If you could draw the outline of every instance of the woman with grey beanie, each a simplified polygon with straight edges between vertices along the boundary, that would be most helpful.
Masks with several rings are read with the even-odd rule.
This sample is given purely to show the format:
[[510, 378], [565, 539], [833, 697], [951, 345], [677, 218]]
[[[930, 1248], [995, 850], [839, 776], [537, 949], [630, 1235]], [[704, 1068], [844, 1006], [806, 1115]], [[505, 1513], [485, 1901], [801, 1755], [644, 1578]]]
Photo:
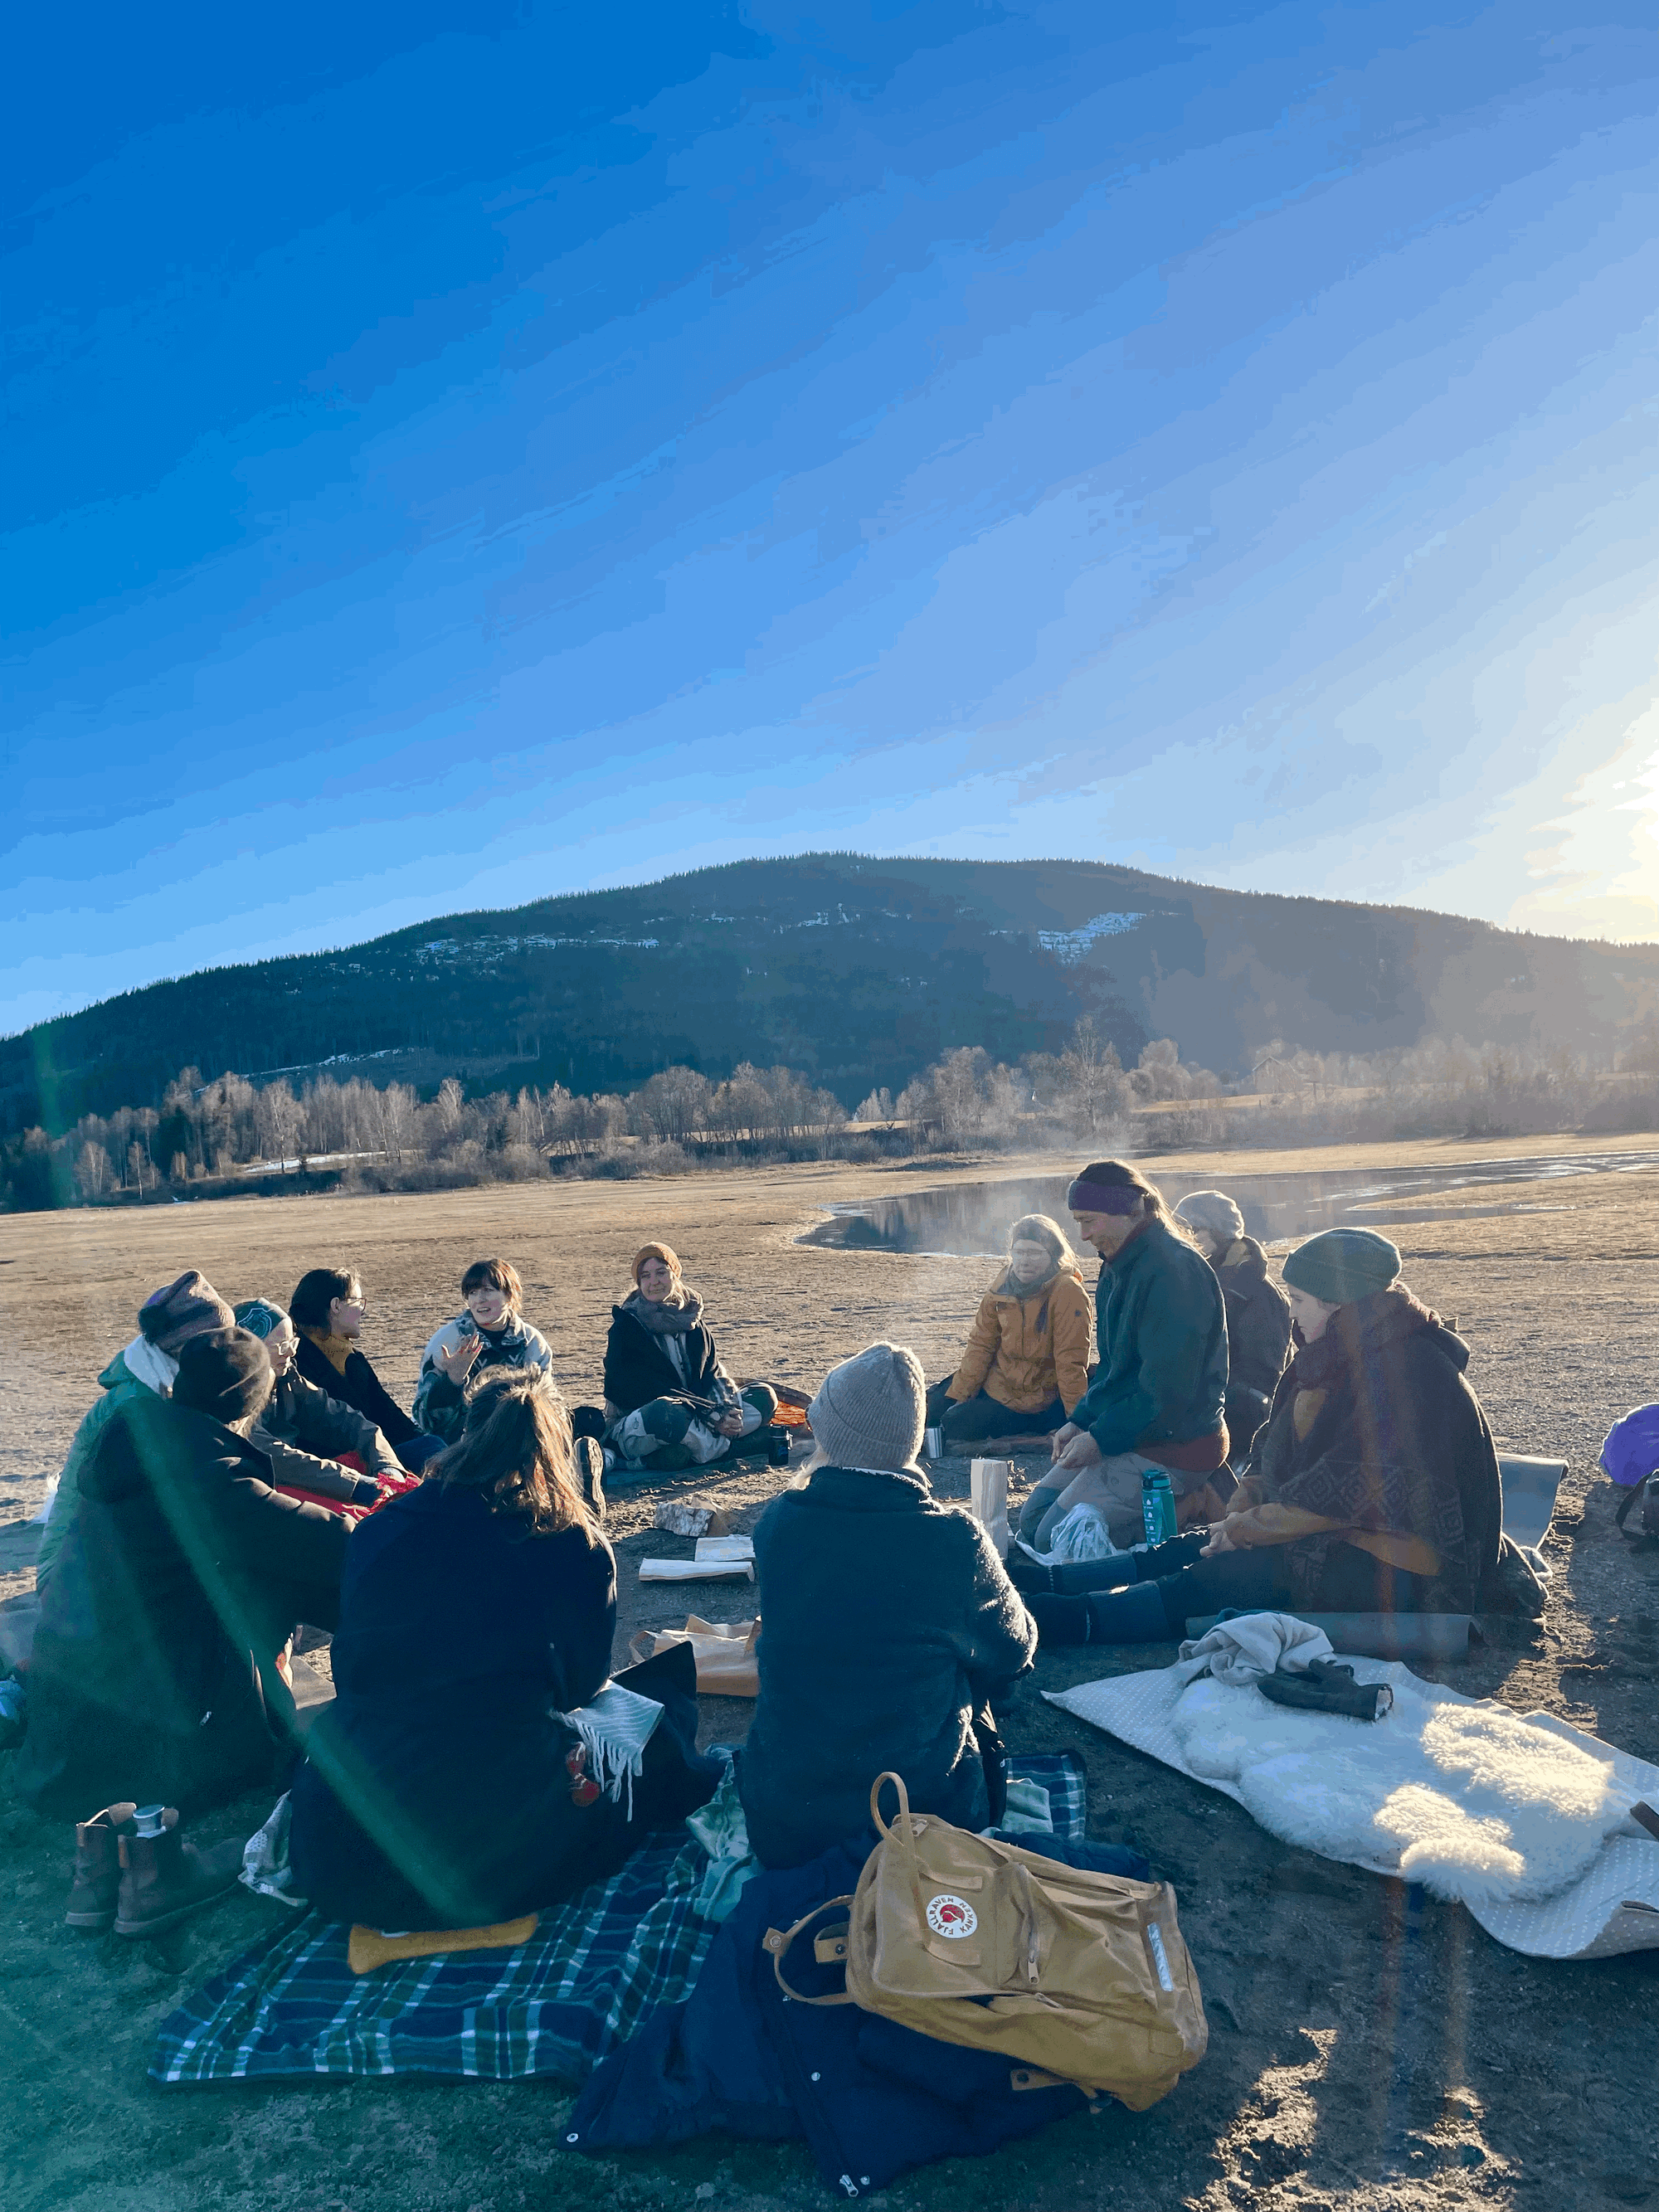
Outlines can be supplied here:
[[1464, 1378], [1469, 1348], [1398, 1280], [1401, 1255], [1389, 1240], [1368, 1229], [1337, 1229], [1308, 1239], [1283, 1266], [1298, 1349], [1279, 1382], [1256, 1449], [1255, 1471], [1235, 1491], [1227, 1517], [1201, 1536], [1180, 1537], [1145, 1554], [1048, 1571], [1048, 1592], [1026, 1591], [1046, 1642], [1132, 1643], [1181, 1638], [1187, 1620], [1230, 1608], [1328, 1613], [1480, 1611], [1497, 1567], [1503, 1505], [1494, 1443], [1479, 1401]]
[[994, 1813], [977, 1735], [994, 1729], [988, 1707], [1028, 1668], [1037, 1640], [1032, 1621], [980, 1524], [963, 1510], [939, 1504], [916, 1458], [923, 1434], [925, 1387], [921, 1365], [909, 1350], [880, 1342], [830, 1371], [809, 1409], [816, 1449], [803, 1486], [785, 1492], [765, 1510], [754, 1532], [763, 1633], [758, 1642], [759, 1697], [738, 1776], [752, 1846], [767, 1867], [797, 1866], [866, 1828], [871, 1783], [890, 1768], [904, 1777], [913, 1809], [981, 1829]]
[[1222, 1291], [1227, 1326], [1229, 1370], [1224, 1407], [1233, 1466], [1241, 1466], [1266, 1419], [1290, 1349], [1291, 1323], [1287, 1299], [1270, 1275], [1264, 1248], [1246, 1232], [1243, 1214], [1232, 1199], [1220, 1191], [1200, 1191], [1185, 1196], [1173, 1210], [1214, 1271]]

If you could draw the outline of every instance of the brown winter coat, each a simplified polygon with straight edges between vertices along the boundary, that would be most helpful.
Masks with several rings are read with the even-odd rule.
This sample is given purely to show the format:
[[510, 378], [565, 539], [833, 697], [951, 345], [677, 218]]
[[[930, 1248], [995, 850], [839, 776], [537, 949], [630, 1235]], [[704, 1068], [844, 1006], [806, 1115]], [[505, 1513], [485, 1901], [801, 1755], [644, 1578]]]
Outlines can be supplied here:
[[1029, 1289], [1018, 1284], [1010, 1267], [1006, 1270], [982, 1299], [963, 1358], [949, 1386], [948, 1399], [960, 1404], [983, 1390], [989, 1398], [1016, 1411], [1036, 1413], [1059, 1397], [1069, 1414], [1087, 1391], [1092, 1330], [1092, 1305], [1079, 1273], [1067, 1269]]

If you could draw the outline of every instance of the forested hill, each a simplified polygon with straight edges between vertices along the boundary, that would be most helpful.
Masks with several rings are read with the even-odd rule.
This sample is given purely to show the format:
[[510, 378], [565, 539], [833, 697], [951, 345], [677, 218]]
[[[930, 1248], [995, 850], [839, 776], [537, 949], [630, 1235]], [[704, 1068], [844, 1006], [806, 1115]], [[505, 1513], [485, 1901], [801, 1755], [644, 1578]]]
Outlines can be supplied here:
[[57, 1133], [86, 1113], [154, 1103], [180, 1066], [302, 1077], [325, 1061], [380, 1079], [433, 1083], [446, 1071], [468, 1072], [497, 1087], [560, 1082], [580, 1091], [625, 1088], [672, 1062], [722, 1075], [740, 1061], [791, 1065], [853, 1104], [875, 1085], [896, 1089], [942, 1051], [965, 1042], [1006, 1059], [1058, 1048], [1080, 1013], [1091, 1012], [1128, 1064], [1151, 1036], [1173, 1036], [1185, 1060], [1230, 1072], [1273, 1037], [1315, 1051], [1375, 1051], [1432, 1036], [1602, 1051], [1659, 1005], [1659, 945], [1630, 948], [1526, 936], [1431, 913], [1201, 888], [1117, 866], [1070, 861], [973, 862], [817, 854], [713, 867], [647, 885], [550, 898], [516, 909], [447, 916], [344, 951], [208, 970], [123, 995], [0, 1042], [0, 1097], [8, 1133], [40, 1123]]

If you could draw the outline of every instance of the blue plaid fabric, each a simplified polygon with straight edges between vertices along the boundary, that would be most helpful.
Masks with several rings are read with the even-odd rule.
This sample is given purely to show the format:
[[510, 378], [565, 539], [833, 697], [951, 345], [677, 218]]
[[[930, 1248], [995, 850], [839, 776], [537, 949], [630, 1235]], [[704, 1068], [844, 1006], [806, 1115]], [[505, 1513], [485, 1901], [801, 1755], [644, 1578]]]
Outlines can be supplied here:
[[1086, 1784], [1083, 1761], [1077, 1753], [1069, 1751], [1050, 1755], [1010, 1754], [1006, 1762], [1008, 1777], [1037, 1784], [1048, 1791], [1054, 1836], [1060, 1840], [1073, 1844], [1086, 1841]]
[[[471, 1953], [403, 1961], [358, 1978], [347, 1965], [348, 1928], [307, 1913], [239, 1956], [163, 2022], [149, 2067], [150, 2078], [163, 2085], [326, 2077], [422, 2075], [454, 2080], [584, 2079], [602, 2057], [627, 2040], [648, 2009], [687, 1997], [718, 1929], [698, 1900], [709, 1859], [696, 1841], [678, 1833], [652, 1839], [611, 1878], [542, 1916], [535, 1937], [513, 1952]], [[1009, 1772], [1047, 1789], [1056, 1837], [1081, 1842], [1086, 1827], [1084, 1767], [1077, 1753], [1010, 1758]]]
[[243, 1953], [162, 2024], [149, 2072], [155, 2081], [173, 2084], [324, 2076], [420, 2075], [453, 2079], [583, 2078], [602, 2056], [629, 2038], [646, 2010], [688, 1995], [718, 1925], [697, 1908], [697, 1893], [709, 1860], [696, 1842], [678, 1835], [652, 1839], [611, 1878], [542, 1916], [535, 1937], [517, 1949], [406, 1960], [358, 1978], [347, 1965], [348, 1928], [308, 1913], [270, 1940]]

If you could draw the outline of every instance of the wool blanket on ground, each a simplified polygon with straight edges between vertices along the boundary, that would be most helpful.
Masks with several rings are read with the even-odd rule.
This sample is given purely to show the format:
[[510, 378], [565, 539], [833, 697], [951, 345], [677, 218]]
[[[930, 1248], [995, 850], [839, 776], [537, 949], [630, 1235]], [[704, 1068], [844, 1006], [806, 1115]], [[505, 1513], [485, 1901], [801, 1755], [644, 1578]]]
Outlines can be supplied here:
[[1235, 1799], [1272, 1833], [1304, 1850], [1422, 1885], [1437, 1898], [1461, 1900], [1494, 1939], [1528, 1954], [1566, 1960], [1659, 1947], [1659, 1844], [1629, 1816], [1632, 1802], [1659, 1803], [1659, 1770], [1540, 1711], [1526, 1715], [1419, 1680], [1402, 1664], [1344, 1656], [1359, 1681], [1390, 1684], [1394, 1711], [1376, 1723], [1279, 1707], [1253, 1686], [1233, 1686], [1179, 1665], [1097, 1681], [1044, 1696], [1052, 1703]]
[[[542, 1915], [535, 1936], [512, 1952], [476, 1952], [400, 1962], [359, 1978], [347, 1964], [348, 1928], [307, 1911], [244, 1951], [162, 2023], [149, 2068], [150, 2079], [163, 2084], [222, 2083], [331, 2077], [419, 2075], [453, 2080], [584, 2079], [601, 2057], [626, 2041], [650, 2008], [688, 1997], [732, 1899], [727, 1891], [707, 1883], [710, 1854], [683, 1831], [652, 1838], [610, 1879]], [[1080, 1842], [1085, 1829], [1084, 1768], [1075, 1754], [1011, 1759], [1009, 1774], [1045, 1788], [1056, 1837]]]

